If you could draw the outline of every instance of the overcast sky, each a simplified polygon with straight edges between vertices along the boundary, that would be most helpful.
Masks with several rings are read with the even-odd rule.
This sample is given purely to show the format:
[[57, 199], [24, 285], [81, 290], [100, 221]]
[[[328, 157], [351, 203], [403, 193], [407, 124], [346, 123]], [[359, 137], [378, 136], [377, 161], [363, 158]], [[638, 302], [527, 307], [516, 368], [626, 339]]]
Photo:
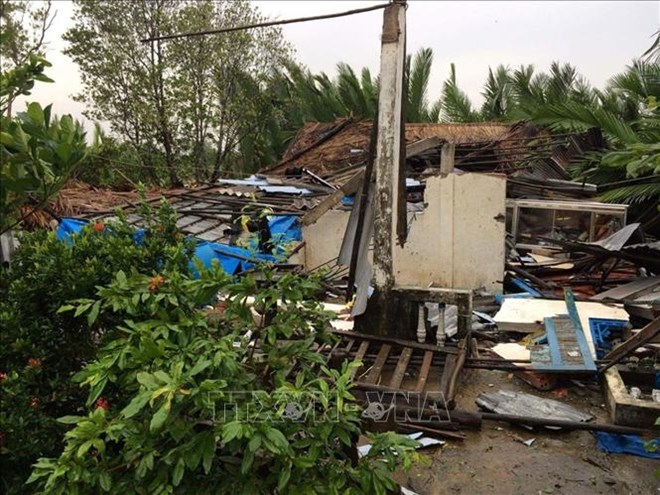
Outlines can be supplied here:
[[[579, 1], [544, 2], [526, 1], [502, 2], [409, 0], [407, 15], [408, 51], [413, 53], [421, 47], [431, 47], [435, 55], [429, 97], [436, 98], [452, 62], [456, 64], [458, 83], [477, 104], [481, 101], [480, 93], [489, 67], [502, 63], [514, 67], [524, 64], [533, 64], [539, 69], [547, 70], [552, 61], [571, 62], [595, 86], [602, 87], [610, 76], [623, 70], [632, 59], [642, 54], [652, 44], [652, 36], [660, 25], [660, 1]], [[297, 59], [314, 71], [324, 71], [332, 75], [337, 63], [344, 60], [356, 69], [368, 66], [374, 75], [378, 72], [382, 10], [348, 17], [283, 26], [284, 37], [295, 47]], [[69, 113], [81, 118], [82, 104], [73, 101], [70, 96], [81, 89], [76, 65], [60, 51], [66, 46], [61, 36], [71, 24], [73, 7], [70, 1], [53, 0], [58, 15], [48, 36], [50, 43], [47, 57], [54, 65], [47, 74], [57, 82], [50, 84], [39, 83], [30, 98], [42, 102], [53, 102], [57, 114]], [[262, 0], [253, 2], [269, 17], [283, 19], [337, 12], [382, 3], [378, 1], [294, 1]]]

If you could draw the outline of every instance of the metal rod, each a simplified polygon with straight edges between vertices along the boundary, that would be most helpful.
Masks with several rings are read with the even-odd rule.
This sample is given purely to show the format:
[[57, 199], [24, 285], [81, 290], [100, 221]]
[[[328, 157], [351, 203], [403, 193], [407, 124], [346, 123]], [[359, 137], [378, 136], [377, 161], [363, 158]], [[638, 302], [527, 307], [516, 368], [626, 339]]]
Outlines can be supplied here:
[[653, 430], [647, 429], [630, 427], [624, 426], [583, 422], [545, 418], [512, 415], [492, 413], [482, 413], [481, 417], [485, 420], [501, 421], [516, 424], [521, 424], [531, 426], [552, 426], [575, 430], [599, 431], [628, 434], [649, 434]]

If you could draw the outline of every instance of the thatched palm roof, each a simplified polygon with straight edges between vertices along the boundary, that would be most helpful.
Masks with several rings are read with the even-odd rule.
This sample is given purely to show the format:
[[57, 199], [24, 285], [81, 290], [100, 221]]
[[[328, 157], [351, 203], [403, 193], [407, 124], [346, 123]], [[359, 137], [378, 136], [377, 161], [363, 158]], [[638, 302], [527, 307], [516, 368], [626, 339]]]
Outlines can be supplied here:
[[[354, 121], [350, 119], [340, 119], [330, 123], [309, 122], [304, 125], [293, 139], [281, 162], [262, 171], [272, 175], [285, 174], [288, 169], [305, 168], [321, 176], [325, 176], [350, 166], [363, 163], [366, 158], [372, 125], [371, 121]], [[529, 126], [514, 125], [505, 123], [481, 122], [477, 123], [408, 123], [405, 127], [406, 144], [437, 136], [443, 141], [462, 146], [478, 148], [497, 146], [497, 142], [519, 138], [527, 139], [538, 135], [538, 130]]]

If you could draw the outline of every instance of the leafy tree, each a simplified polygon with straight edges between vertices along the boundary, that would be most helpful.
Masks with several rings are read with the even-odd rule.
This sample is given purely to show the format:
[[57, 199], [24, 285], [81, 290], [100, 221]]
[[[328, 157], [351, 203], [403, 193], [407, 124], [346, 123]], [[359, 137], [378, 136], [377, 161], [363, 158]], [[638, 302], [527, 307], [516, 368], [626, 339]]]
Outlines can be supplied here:
[[[33, 463], [41, 456], [61, 453], [63, 428], [56, 420], [60, 416], [74, 414], [84, 406], [85, 397], [79, 386], [71, 381], [71, 377], [96, 356], [96, 349], [112, 336], [107, 333], [117, 322], [103, 315], [91, 329], [85, 320], [66, 312], [58, 313], [60, 307], [72, 299], [93, 297], [98, 286], [108, 284], [119, 270], [135, 270], [152, 276], [171, 264], [178, 272], [187, 273], [190, 247], [177, 232], [171, 208], [163, 207], [156, 212], [146, 216], [149, 227], [137, 244], [134, 229], [123, 221], [94, 223], [66, 242], [57, 238], [55, 232], [43, 230], [23, 235], [10, 267], [0, 269], [0, 463], [0, 492], [12, 494], [32, 493], [24, 485]], [[93, 314], [98, 308], [89, 308]]]
[[443, 83], [441, 100], [440, 101], [440, 117], [442, 121], [449, 122], [470, 122], [484, 120], [478, 111], [474, 109], [466, 93], [457, 86], [455, 64], [450, 64], [450, 77]]
[[[40, 3], [16, 0], [0, 0], [0, 45], [2, 52], [0, 59], [0, 72], [7, 74], [11, 73], [18, 74], [31, 64], [31, 60], [38, 60], [43, 56], [46, 45], [45, 36], [53, 21], [55, 16], [51, 11], [51, 0]], [[4, 95], [7, 99], [2, 106], [1, 113], [11, 116], [13, 99], [21, 94], [30, 94], [23, 92]], [[14, 84], [13, 87], [22, 87], [22, 84]]]
[[660, 29], [652, 36], [655, 36], [655, 40], [649, 49], [646, 50], [642, 56], [646, 62], [651, 62], [660, 63]]
[[614, 76], [609, 80], [606, 89], [598, 94], [598, 103], [586, 104], [571, 100], [532, 107], [528, 117], [535, 122], [548, 126], [552, 130], [563, 132], [579, 132], [594, 128], [599, 128], [610, 145], [610, 149], [590, 153], [572, 167], [572, 172], [576, 178], [589, 181], [600, 186], [602, 191], [601, 200], [637, 205], [634, 211], [643, 212], [657, 205], [660, 199], [660, 150], [657, 145], [660, 140], [660, 109], [657, 102], [660, 98], [660, 64], [636, 60], [622, 73]]
[[[396, 485], [389, 475], [400, 464], [410, 468], [413, 442], [392, 433], [376, 435], [371, 453], [358, 460], [350, 452], [360, 432], [360, 412], [350, 391], [350, 371], [357, 364], [345, 364], [341, 371], [328, 369], [325, 356], [314, 351], [314, 345], [329, 344], [334, 337], [326, 332], [329, 317], [314, 297], [319, 281], [291, 274], [277, 275], [270, 269], [262, 267], [263, 285], [250, 276], [235, 283], [217, 267], [202, 273], [200, 280], [189, 280], [176, 271], [163, 271], [160, 278], [120, 272], [109, 286], [100, 289], [96, 301], [79, 301], [76, 311], [93, 321], [98, 315], [126, 320], [113, 330], [118, 336], [101, 350], [97, 360], [89, 363], [76, 379], [89, 389], [88, 401], [89, 414], [63, 417], [61, 423], [74, 425], [66, 434], [66, 447], [58, 459], [39, 459], [31, 478], [47, 494], [91, 493], [168, 493], [191, 494], [220, 493], [380, 494], [393, 493]], [[226, 297], [223, 312], [210, 317], [198, 309], [220, 290]], [[273, 315], [257, 324], [245, 300], [252, 295], [261, 314]], [[249, 344], [246, 332], [259, 342], [258, 348]]]
[[[40, 56], [31, 53], [23, 64], [0, 73], [0, 162], [0, 233], [4, 233], [19, 224], [21, 220], [34, 211], [43, 207], [60, 190], [74, 169], [84, 161], [90, 151], [85, 140], [85, 134], [80, 125], [67, 115], [57, 119], [51, 116], [51, 105], [42, 108], [38, 103], [29, 103], [26, 112], [21, 112], [14, 118], [10, 117], [10, 108], [16, 97], [29, 94], [36, 81], [52, 81], [44, 75], [44, 69], [51, 65]], [[32, 209], [21, 213], [20, 208], [29, 204]], [[3, 47], [7, 37], [3, 37]]]
[[157, 170], [162, 165], [166, 170], [172, 184], [181, 182], [176, 174], [174, 114], [172, 89], [167, 86], [171, 66], [166, 49], [161, 42], [146, 44], [139, 43], [141, 38], [171, 32], [175, 5], [174, 0], [138, 1], [120, 0], [115, 2], [93, 1], [75, 1], [74, 24], [63, 37], [70, 43], [65, 52], [79, 65], [84, 91], [75, 98], [88, 104], [84, 115], [90, 119], [108, 121], [112, 130], [127, 140], [136, 148], [146, 172], [153, 180], [157, 179]]
[[[80, 125], [67, 115], [60, 118], [51, 118], [51, 105], [44, 109], [37, 103], [30, 103], [26, 112], [19, 113], [17, 118], [12, 120], [3, 117], [0, 150], [0, 158], [2, 165], [0, 192], [0, 232], [4, 232], [13, 228], [24, 218], [32, 212], [44, 207], [50, 199], [54, 197], [65, 184], [74, 168], [84, 161], [89, 152], [84, 133]], [[19, 208], [29, 203], [33, 204], [28, 212], [21, 215]]]
[[158, 167], [166, 168], [171, 185], [191, 176], [199, 181], [216, 179], [222, 171], [241, 163], [237, 156], [243, 140], [260, 134], [270, 109], [269, 101], [262, 95], [267, 78], [289, 50], [278, 29], [265, 29], [142, 43], [141, 39], [176, 32], [199, 31], [221, 25], [237, 25], [254, 23], [263, 20], [257, 9], [245, 0], [238, 1], [126, 0], [109, 3], [101, 0], [76, 1], [75, 25], [65, 35], [70, 44], [66, 52], [81, 66], [84, 91], [78, 98], [88, 104], [87, 115], [91, 118], [108, 121], [113, 131], [135, 147], [152, 181], [158, 181]]
[[572, 65], [552, 62], [549, 73], [536, 72], [532, 65], [522, 66], [514, 70], [502, 65], [497, 66], [494, 70], [490, 67], [482, 95], [485, 100], [480, 109], [474, 106], [466, 93], [458, 87], [456, 79], [456, 69], [454, 64], [450, 64], [450, 77], [443, 83], [442, 94], [439, 104], [441, 109], [441, 121], [450, 122], [497, 121], [509, 121], [530, 119], [535, 111], [544, 106], [571, 102], [586, 106], [596, 105], [598, 95]]
[[[335, 120], [340, 117], [373, 118], [376, 112], [378, 95], [378, 79], [373, 77], [368, 68], [363, 68], [359, 74], [345, 63], [338, 63], [336, 75], [334, 79], [324, 73], [314, 74], [310, 71], [290, 62], [281, 73], [282, 79], [288, 83], [289, 104], [298, 107], [300, 120], [298, 127], [310, 120], [326, 122]], [[430, 104], [427, 97], [429, 81], [432, 65], [433, 53], [430, 48], [422, 48], [413, 56], [407, 55], [404, 68], [407, 85], [407, 111], [406, 118], [408, 122], [429, 122], [437, 119], [438, 107]]]

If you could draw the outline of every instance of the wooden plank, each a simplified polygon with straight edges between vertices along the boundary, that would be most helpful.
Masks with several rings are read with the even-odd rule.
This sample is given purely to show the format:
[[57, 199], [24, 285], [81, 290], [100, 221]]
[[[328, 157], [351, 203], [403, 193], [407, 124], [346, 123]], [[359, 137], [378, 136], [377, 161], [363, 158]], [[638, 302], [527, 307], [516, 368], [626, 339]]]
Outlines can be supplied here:
[[389, 355], [392, 346], [388, 344], [384, 344], [381, 348], [377, 356], [374, 364], [367, 376], [365, 382], [368, 383], [377, 383], [378, 379], [380, 376], [383, 366]]
[[433, 351], [426, 351], [424, 355], [423, 360], [415, 391], [419, 392], [423, 391], [427, 381], [430, 370], [433, 357]]
[[548, 317], [544, 319], [548, 345], [533, 346], [531, 353], [532, 368], [536, 370], [542, 370], [559, 372], [574, 371], [596, 371], [596, 367], [581, 323], [573, 293], [570, 289], [565, 289], [565, 299], [568, 315], [560, 315]]
[[458, 358], [454, 355], [446, 357], [448, 358], [445, 361], [441, 377], [440, 384], [440, 388], [446, 401], [449, 402], [448, 393], [454, 372], [455, 366], [456, 368]]
[[[328, 354], [328, 359], [331, 359], [333, 354], [336, 350], [342, 343], [342, 340], [339, 340], [331, 349], [329, 353]], [[321, 349], [325, 348], [325, 346], [320, 346], [319, 349]]]
[[455, 145], [452, 143], [445, 143], [442, 148], [441, 152], [440, 173], [443, 174], [448, 174], [452, 172], [454, 168], [455, 154]]
[[[357, 352], [353, 361], [362, 361], [365, 355], [370, 343], [367, 341], [363, 341], [360, 345], [360, 346]], [[358, 370], [358, 368], [353, 368], [350, 373], [351, 380], [353, 380]]]
[[406, 159], [420, 154], [431, 149], [437, 148], [442, 144], [443, 140], [438, 136], [434, 136], [414, 142], [406, 146]]
[[345, 347], [345, 351], [347, 354], [350, 353], [351, 350], [355, 343], [355, 340], [351, 339], [352, 340], [349, 340], [346, 349]]
[[353, 175], [340, 189], [335, 191], [318, 204], [318, 205], [303, 215], [301, 219], [302, 225], [309, 225], [314, 223], [330, 209], [340, 202], [342, 198], [346, 195], [354, 194], [358, 189], [364, 177], [364, 170], [362, 170]]
[[621, 344], [606, 355], [602, 360], [610, 362], [598, 371], [602, 372], [617, 363], [640, 347], [654, 339], [656, 335], [660, 335], [660, 316], [647, 325], [635, 335]]
[[403, 349], [396, 367], [392, 377], [389, 384], [389, 388], [397, 389], [401, 386], [407, 367], [413, 352], [413, 348], [407, 347], [403, 348]]
[[455, 392], [459, 377], [467, 358], [467, 353], [469, 337], [466, 337], [459, 345], [459, 352], [456, 358], [446, 389], [442, 390], [445, 398], [445, 402], [449, 408], [453, 408], [455, 404], [454, 400]]
[[367, 340], [376, 341], [380, 343], [387, 343], [404, 347], [413, 347], [411, 348], [451, 354], [458, 352], [455, 348], [447, 346], [440, 348], [431, 344], [422, 344], [412, 341], [401, 339], [373, 335], [361, 333], [359, 332], [330, 329], [331, 332], [346, 337], [353, 337], [359, 340]]

